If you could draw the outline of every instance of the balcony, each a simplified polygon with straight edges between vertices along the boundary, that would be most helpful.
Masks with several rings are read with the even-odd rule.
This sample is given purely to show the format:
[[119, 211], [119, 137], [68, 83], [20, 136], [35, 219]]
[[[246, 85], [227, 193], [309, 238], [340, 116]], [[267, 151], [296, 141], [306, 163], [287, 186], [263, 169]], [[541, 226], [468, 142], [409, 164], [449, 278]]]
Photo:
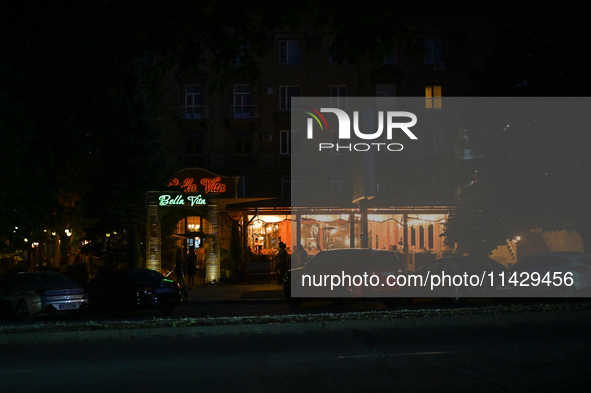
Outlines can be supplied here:
[[183, 155], [179, 156], [179, 161], [180, 161], [187, 167], [200, 167], [204, 166], [209, 165], [209, 157], [201, 155]]
[[183, 119], [199, 120], [206, 119], [210, 119], [210, 112], [208, 107], [203, 105], [186, 105], [180, 107], [180, 117]]
[[245, 105], [243, 106], [230, 106], [228, 109], [228, 119], [234, 119], [238, 120], [243, 119], [254, 119], [258, 118], [258, 106], [254, 105]]

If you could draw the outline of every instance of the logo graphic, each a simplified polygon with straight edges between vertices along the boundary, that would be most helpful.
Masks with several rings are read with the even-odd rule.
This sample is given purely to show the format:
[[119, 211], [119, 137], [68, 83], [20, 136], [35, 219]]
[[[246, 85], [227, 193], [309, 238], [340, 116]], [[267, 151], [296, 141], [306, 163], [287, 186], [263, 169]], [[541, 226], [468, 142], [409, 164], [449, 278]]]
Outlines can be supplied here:
[[[393, 130], [398, 129], [402, 130], [411, 140], [417, 140], [416, 135], [409, 129], [417, 123], [417, 119], [416, 115], [410, 112], [402, 111], [388, 111], [384, 114], [383, 110], [378, 112], [378, 126], [377, 131], [370, 133], [362, 132], [359, 126], [359, 111], [353, 111], [353, 132], [356, 137], [363, 140], [376, 140], [382, 136], [384, 129], [384, 121], [386, 124], [386, 140], [392, 140], [393, 134]], [[310, 107], [302, 107], [311, 110], [303, 112], [313, 117], [307, 119], [307, 139], [313, 139], [314, 134], [313, 129], [314, 124], [313, 119], [315, 119], [323, 132], [323, 122], [328, 132], [328, 125], [322, 113], [332, 113], [336, 115], [339, 123], [338, 132], [338, 140], [351, 140], [351, 121], [349, 115], [343, 110], [336, 108], [320, 108], [320, 111]], [[385, 146], [390, 151], [402, 151], [403, 145], [399, 143], [365, 143], [347, 144], [343, 145], [331, 143], [319, 143], [319, 150], [336, 148], [337, 153], [339, 150], [369, 151], [374, 145], [379, 152], [381, 146]], [[394, 120], [401, 118], [411, 119], [409, 121], [401, 122]], [[364, 114], [373, 114], [372, 110]]]
[[[328, 131], [328, 126], [326, 121], [323, 115], [315, 109], [310, 107], [304, 106], [303, 107], [311, 110], [317, 114], [323, 121]], [[324, 129], [323, 128], [322, 124], [318, 118], [317, 116], [312, 113], [306, 111], [304, 112], [312, 116], [318, 123], [321, 129], [322, 130]], [[313, 119], [308, 119], [308, 139], [311, 139], [311, 120]]]

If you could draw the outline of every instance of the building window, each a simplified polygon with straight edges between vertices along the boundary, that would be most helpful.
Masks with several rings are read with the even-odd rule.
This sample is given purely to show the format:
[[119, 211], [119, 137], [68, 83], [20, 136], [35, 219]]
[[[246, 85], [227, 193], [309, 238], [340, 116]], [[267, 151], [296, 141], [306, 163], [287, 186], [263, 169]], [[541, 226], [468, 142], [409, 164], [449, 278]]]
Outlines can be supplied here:
[[186, 151], [188, 155], [203, 155], [203, 132], [198, 131], [194, 131], [187, 135], [186, 146]]
[[282, 177], [282, 181], [281, 194], [282, 197], [290, 197], [291, 195], [291, 179], [288, 177]]
[[330, 56], [329, 60], [330, 64], [347, 64], [347, 59], [345, 58], [340, 61], [338, 61], [337, 56], [337, 51], [335, 47], [333, 47], [333, 41], [331, 40], [329, 49], [330, 51]]
[[439, 130], [435, 130], [430, 137], [431, 140], [426, 145], [426, 149], [425, 154], [428, 155], [441, 155], [442, 153], [442, 132]]
[[342, 110], [346, 110], [346, 106], [347, 86], [345, 85], [336, 85], [330, 87], [330, 104], [332, 108], [338, 108]]
[[252, 177], [250, 176], [241, 176], [239, 179], [237, 186], [237, 196], [243, 198], [247, 197], [251, 197], [253, 195], [252, 190]]
[[204, 108], [202, 102], [202, 90], [200, 85], [186, 85], [185, 88], [184, 113], [184, 117], [191, 119], [200, 118], [204, 117]]
[[249, 130], [239, 130], [235, 132], [236, 154], [252, 154], [252, 132]]
[[463, 159], [471, 159], [473, 158], [471, 150], [469, 147], [469, 135], [467, 131], [468, 130], [464, 130], [463, 141], [464, 150]]
[[376, 97], [395, 97], [396, 95], [396, 85], [394, 84], [376, 84]]
[[251, 104], [251, 89], [250, 85], [246, 84], [234, 84], [233, 112], [233, 118], [247, 118], [254, 117], [255, 114], [251, 112], [253, 107]]
[[331, 191], [334, 192], [345, 191], [346, 180], [331, 180]]
[[426, 109], [442, 109], [442, 90], [441, 86], [426, 86], [425, 89]]
[[280, 131], [280, 154], [285, 155], [287, 154], [291, 154], [291, 131], [287, 130], [284, 130]]
[[384, 58], [383, 63], [386, 64], [395, 64], [396, 62], [396, 50], [394, 50], [385, 55]]
[[441, 44], [440, 40], [424, 40], [425, 50], [424, 60], [425, 64], [432, 64], [441, 62]]
[[280, 40], [280, 64], [292, 64], [290, 65], [300, 64], [300, 49], [301, 45], [299, 40]]
[[339, 131], [333, 131], [335, 130], [331, 131], [331, 142], [334, 147], [331, 150], [331, 154], [345, 154], [342, 152], [349, 152], [348, 148], [350, 144], [348, 143], [341, 144], [341, 146], [345, 148], [339, 150]]
[[280, 86], [280, 110], [291, 110], [291, 97], [301, 97], [301, 86]]

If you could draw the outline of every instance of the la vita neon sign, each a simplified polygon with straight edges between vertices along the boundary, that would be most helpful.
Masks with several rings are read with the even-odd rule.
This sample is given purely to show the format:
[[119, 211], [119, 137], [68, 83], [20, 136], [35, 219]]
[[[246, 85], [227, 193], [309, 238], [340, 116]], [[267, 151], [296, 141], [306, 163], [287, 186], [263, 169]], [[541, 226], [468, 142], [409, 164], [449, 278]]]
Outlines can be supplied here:
[[[201, 185], [205, 186], [204, 193], [224, 193], [226, 190], [226, 185], [221, 182], [221, 177], [217, 177], [213, 179], [207, 178], [203, 178], [199, 181]], [[184, 178], [182, 185], [177, 178], [173, 178], [169, 183], [168, 187], [176, 186], [180, 186], [184, 192], [197, 192], [197, 184], [194, 183], [194, 178]]]

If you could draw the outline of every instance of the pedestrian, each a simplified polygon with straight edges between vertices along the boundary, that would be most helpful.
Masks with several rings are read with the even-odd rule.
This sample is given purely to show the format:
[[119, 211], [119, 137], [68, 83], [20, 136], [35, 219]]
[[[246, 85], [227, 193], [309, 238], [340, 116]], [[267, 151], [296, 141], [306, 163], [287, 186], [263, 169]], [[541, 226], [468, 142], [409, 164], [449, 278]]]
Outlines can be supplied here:
[[195, 277], [197, 270], [197, 256], [193, 247], [191, 247], [189, 253], [187, 257], [187, 264], [188, 286], [190, 290], [194, 289], [194, 283]]
[[[300, 246], [296, 246], [293, 253], [292, 254], [292, 260], [294, 259], [294, 255], [295, 255], [296, 263], [295, 267], [301, 267], [305, 265], [307, 263], [308, 259], [308, 253], [307, 253], [305, 248], [301, 244]], [[293, 264], [292, 262], [292, 266], [293, 268]]]
[[204, 248], [202, 244], [201, 243], [198, 247], [197, 252], [197, 263], [198, 269], [204, 269], [205, 267], [206, 257], [206, 253]]
[[184, 278], [185, 264], [182, 256], [182, 252], [180, 248], [177, 248], [176, 257], [175, 256], [176, 262], [175, 271], [177, 279], [177, 281], [180, 287], [181, 292], [183, 296], [187, 297], [187, 290], [185, 284]]
[[278, 272], [277, 283], [281, 285], [285, 276], [287, 272], [287, 260], [288, 254], [286, 250], [286, 244], [280, 241], [279, 246], [279, 250], [278, 254], [276, 258], [277, 262], [276, 263], [276, 268]]

